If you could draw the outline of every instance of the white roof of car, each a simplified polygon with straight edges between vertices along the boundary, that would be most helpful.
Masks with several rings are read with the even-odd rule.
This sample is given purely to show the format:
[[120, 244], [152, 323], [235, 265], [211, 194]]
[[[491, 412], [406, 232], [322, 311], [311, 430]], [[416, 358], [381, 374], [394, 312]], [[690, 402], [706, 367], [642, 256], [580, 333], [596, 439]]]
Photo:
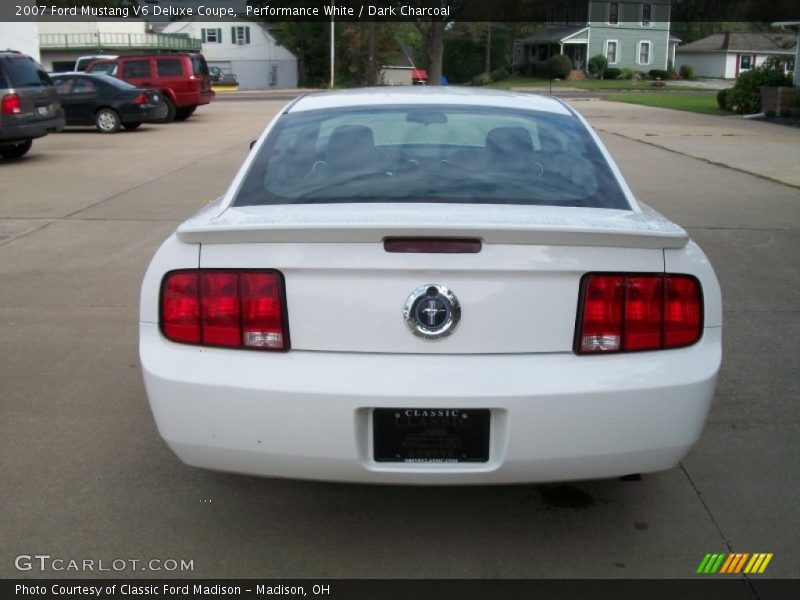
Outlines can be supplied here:
[[535, 94], [452, 86], [402, 86], [392, 87], [363, 88], [314, 93], [300, 97], [288, 112], [295, 112], [344, 107], [386, 105], [453, 105], [480, 106], [542, 111], [565, 115], [573, 114], [559, 99]]

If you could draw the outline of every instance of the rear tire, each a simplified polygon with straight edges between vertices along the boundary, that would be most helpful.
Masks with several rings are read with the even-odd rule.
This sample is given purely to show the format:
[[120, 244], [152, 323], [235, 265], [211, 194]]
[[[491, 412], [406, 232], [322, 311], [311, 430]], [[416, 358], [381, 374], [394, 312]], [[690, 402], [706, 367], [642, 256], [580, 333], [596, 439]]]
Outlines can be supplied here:
[[141, 125], [143, 123], [139, 122], [132, 122], [130, 123], [123, 123], [124, 128], [127, 130], [134, 130], [138, 129]]
[[98, 111], [95, 116], [95, 122], [97, 130], [102, 133], [115, 133], [119, 131], [122, 125], [121, 120], [118, 114], [115, 110], [108, 108], [103, 108]]
[[176, 114], [176, 109], [173, 103], [168, 97], [164, 97], [163, 101], [166, 108], [166, 113], [164, 117], [157, 122], [164, 123], [169, 123], [175, 120]]
[[196, 106], [189, 106], [176, 110], [175, 120], [179, 121], [183, 121], [187, 119], [195, 112]]
[[17, 159], [25, 155], [29, 151], [32, 146], [32, 140], [29, 139], [10, 146], [0, 146], [0, 156], [6, 159]]

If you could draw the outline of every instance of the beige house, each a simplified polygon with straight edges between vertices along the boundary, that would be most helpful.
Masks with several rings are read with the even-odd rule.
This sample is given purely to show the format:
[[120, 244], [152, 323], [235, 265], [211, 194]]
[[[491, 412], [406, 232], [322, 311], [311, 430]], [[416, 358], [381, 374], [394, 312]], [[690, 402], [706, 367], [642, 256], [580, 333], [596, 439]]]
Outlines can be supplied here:
[[692, 66], [695, 76], [730, 79], [738, 77], [741, 73], [761, 65], [771, 56], [786, 58], [786, 73], [791, 73], [794, 68], [797, 39], [796, 34], [784, 33], [765, 33], [731, 32], [727, 33], [717, 33], [677, 48], [675, 66], [677, 70], [684, 65]]

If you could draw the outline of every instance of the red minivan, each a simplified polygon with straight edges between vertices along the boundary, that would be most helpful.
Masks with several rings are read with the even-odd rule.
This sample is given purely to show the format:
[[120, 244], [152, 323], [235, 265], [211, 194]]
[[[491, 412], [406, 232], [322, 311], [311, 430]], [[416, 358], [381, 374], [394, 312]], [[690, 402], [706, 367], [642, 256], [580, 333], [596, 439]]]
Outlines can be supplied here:
[[162, 93], [168, 110], [162, 122], [187, 119], [199, 105], [210, 103], [216, 94], [211, 88], [211, 78], [207, 64], [202, 54], [196, 53], [122, 56], [112, 60], [98, 60], [89, 64], [85, 72], [108, 74], [128, 82], [138, 87], [159, 89]]

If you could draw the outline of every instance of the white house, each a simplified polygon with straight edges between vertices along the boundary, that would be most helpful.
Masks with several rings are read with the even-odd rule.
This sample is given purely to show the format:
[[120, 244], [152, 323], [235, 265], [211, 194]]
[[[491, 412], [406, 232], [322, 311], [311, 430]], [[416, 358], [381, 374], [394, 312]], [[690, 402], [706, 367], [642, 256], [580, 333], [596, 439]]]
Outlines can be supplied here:
[[786, 72], [791, 73], [794, 67], [797, 38], [795, 34], [771, 33], [728, 32], [730, 33], [717, 33], [677, 48], [675, 66], [677, 70], [683, 65], [689, 65], [693, 68], [695, 76], [719, 78], [735, 78], [743, 72], [763, 64], [771, 56], [786, 58]]
[[32, 57], [38, 62], [41, 60], [39, 46], [37, 27], [37, 22], [4, 22], [0, 21], [0, 51], [5, 50], [16, 50]]
[[229, 22], [186, 20], [171, 23], [162, 29], [163, 33], [186, 34], [192, 38], [200, 38], [202, 42], [202, 51], [209, 65], [218, 67], [225, 73], [231, 73], [237, 76], [240, 90], [249, 90], [273, 88], [297, 88], [298, 78], [298, 61], [294, 54], [278, 43], [265, 26], [257, 23], [245, 21]]

